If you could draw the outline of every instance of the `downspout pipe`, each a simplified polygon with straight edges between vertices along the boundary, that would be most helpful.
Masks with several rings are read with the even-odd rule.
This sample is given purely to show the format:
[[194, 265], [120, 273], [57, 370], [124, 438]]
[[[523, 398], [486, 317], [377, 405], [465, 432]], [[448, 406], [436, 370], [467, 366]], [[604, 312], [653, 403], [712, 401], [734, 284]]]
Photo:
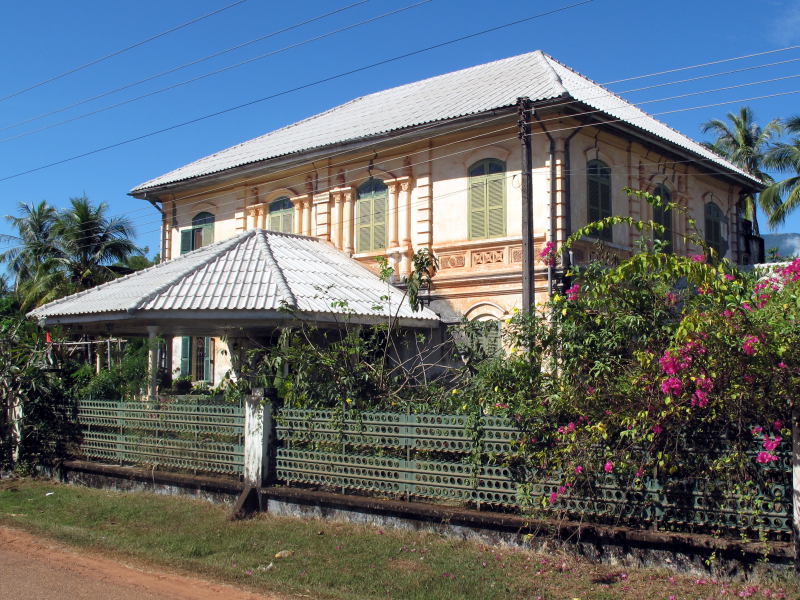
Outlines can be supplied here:
[[524, 312], [530, 313], [535, 307], [535, 274], [533, 209], [532, 186], [532, 165], [531, 124], [533, 113], [531, 100], [527, 97], [519, 97], [517, 101], [519, 118], [518, 122], [521, 147], [521, 185], [522, 207], [521, 223], [522, 247], [522, 307]]

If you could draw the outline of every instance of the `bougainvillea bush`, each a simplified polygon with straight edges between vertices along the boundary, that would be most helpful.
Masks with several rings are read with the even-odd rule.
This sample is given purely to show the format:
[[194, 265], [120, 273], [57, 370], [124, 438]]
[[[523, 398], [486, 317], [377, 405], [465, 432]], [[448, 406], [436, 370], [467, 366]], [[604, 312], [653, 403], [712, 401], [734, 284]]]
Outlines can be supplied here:
[[[513, 417], [524, 433], [517, 442], [517, 463], [536, 472], [532, 480], [558, 480], [562, 485], [545, 495], [530, 500], [554, 507], [610, 473], [628, 490], [652, 478], [685, 481], [697, 478], [739, 494], [757, 489], [759, 481], [781, 481], [787, 477], [781, 457], [789, 448], [791, 406], [798, 393], [800, 361], [800, 259], [769, 274], [741, 271], [727, 260], [720, 260], [694, 233], [686, 239], [698, 251], [689, 257], [666, 253], [657, 242], [643, 241], [635, 254], [613, 267], [597, 264], [573, 270], [565, 292], [553, 295], [534, 316], [517, 314], [504, 327], [509, 356], [485, 363], [464, 393], [477, 401], [484, 411]], [[612, 217], [577, 232], [572, 240], [622, 222], [646, 233], [659, 225]], [[661, 199], [641, 192], [628, 191], [658, 206]], [[551, 262], [550, 247], [540, 259]], [[673, 203], [665, 208], [680, 211]]]

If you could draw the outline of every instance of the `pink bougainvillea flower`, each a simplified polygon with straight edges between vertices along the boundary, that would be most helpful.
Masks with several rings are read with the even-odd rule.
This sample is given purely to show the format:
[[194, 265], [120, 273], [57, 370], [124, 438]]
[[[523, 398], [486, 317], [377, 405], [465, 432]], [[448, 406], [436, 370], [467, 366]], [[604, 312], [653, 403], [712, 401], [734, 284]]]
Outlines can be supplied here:
[[611, 461], [607, 461], [604, 466], [604, 472], [609, 473], [613, 472], [614, 467], [614, 463]]
[[763, 444], [764, 449], [771, 452], [777, 449], [783, 439], [779, 436], [775, 436], [772, 440], [765, 435], [764, 439]]
[[691, 406], [696, 407], [702, 408], [706, 407], [709, 401], [708, 398], [708, 393], [700, 389], [693, 392]]
[[672, 292], [667, 292], [664, 297], [668, 305], [673, 305], [677, 304], [679, 299], [677, 295], [678, 294], [676, 294]]
[[742, 346], [742, 348], [745, 354], [749, 356], [755, 355], [758, 345], [760, 341], [758, 337], [754, 335], [749, 335], [745, 337]]
[[785, 362], [781, 361], [780, 361], [777, 366], [781, 369], [785, 369], [788, 368], [788, 367]]
[[692, 261], [700, 263], [704, 263], [706, 260], [706, 258], [704, 254], [694, 254], [696, 255], [691, 255], [690, 257]]
[[712, 289], [708, 286], [707, 285], [703, 285], [698, 288], [698, 294], [705, 295], [709, 295], [713, 293]]
[[560, 486], [558, 489], [558, 494], [562, 495], [566, 493], [567, 489], [567, 487], [565, 486]]
[[566, 296], [569, 301], [574, 301], [578, 300], [580, 292], [580, 285], [576, 283], [569, 288], [565, 291]]
[[750, 304], [745, 302], [745, 303], [742, 304], [742, 307], [747, 311], [751, 311], [753, 310]]
[[495, 405], [496, 408], [505, 409], [506, 409], [510, 406], [506, 403], [497, 402]]
[[556, 502], [558, 495], [556, 492], [554, 492], [550, 494], [549, 500], [550, 504], [554, 504]]
[[652, 432], [656, 435], [658, 435], [663, 432], [663, 428], [659, 425], [654, 425], [652, 428]]
[[761, 433], [763, 430], [763, 428], [759, 426], [751, 428], [751, 432], [753, 435], [757, 435]]
[[725, 273], [727, 274], [724, 274], [724, 278], [728, 281], [734, 281], [735, 279], [735, 277], [733, 275], [729, 274]]
[[727, 319], [733, 317], [734, 313], [733, 311], [729, 309], [725, 309], [722, 313], [723, 317], [724, 317]]
[[548, 241], [544, 246], [539, 254], [539, 258], [544, 262], [551, 266], [555, 266], [555, 258], [556, 260], [555, 250], [554, 246], [552, 242]]
[[638, 469], [635, 475], [636, 478], [640, 478], [642, 475], [642, 469]]
[[774, 420], [773, 426], [776, 430], [780, 430], [782, 428], [783, 424], [784, 423], [780, 420], [776, 420], [775, 422]]
[[758, 454], [756, 461], [761, 464], [766, 464], [777, 461], [778, 457], [766, 451], [763, 451]]
[[748, 374], [744, 374], [746, 375], [743, 375], [743, 380], [747, 383], [752, 383], [756, 380], [755, 379], [752, 375]]
[[575, 473], [577, 474], [581, 474], [583, 470], [583, 467], [581, 466], [576, 466], [575, 469]]
[[661, 386], [661, 390], [664, 394], [677, 396], [681, 394], [683, 388], [683, 384], [680, 378], [674, 377], [670, 377], [662, 382]]

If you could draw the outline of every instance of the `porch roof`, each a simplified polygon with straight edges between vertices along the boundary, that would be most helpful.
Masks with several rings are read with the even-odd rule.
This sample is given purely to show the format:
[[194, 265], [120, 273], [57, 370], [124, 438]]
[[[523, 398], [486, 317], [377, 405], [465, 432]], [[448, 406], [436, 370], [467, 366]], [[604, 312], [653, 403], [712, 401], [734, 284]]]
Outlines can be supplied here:
[[250, 333], [302, 321], [333, 325], [342, 323], [377, 324], [394, 317], [405, 327], [436, 327], [440, 318], [427, 308], [414, 313], [400, 290], [387, 284], [361, 264], [318, 239], [258, 229], [253, 229], [149, 268], [47, 304], [30, 312], [27, 316], [37, 319], [42, 326], [69, 325], [88, 332], [142, 334], [152, 325], [163, 333], [177, 335], [225, 335], [243, 329]]

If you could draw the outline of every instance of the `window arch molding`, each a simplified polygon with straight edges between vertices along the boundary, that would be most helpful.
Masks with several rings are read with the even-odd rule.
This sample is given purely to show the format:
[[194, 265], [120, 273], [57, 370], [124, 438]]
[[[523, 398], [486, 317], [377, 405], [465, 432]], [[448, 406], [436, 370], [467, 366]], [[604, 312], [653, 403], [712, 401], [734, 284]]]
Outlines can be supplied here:
[[482, 160], [492, 158], [497, 159], [507, 164], [511, 154], [511, 152], [507, 148], [497, 145], [489, 145], [475, 150], [465, 155], [465, 156], [461, 163], [467, 172], [472, 165]]

